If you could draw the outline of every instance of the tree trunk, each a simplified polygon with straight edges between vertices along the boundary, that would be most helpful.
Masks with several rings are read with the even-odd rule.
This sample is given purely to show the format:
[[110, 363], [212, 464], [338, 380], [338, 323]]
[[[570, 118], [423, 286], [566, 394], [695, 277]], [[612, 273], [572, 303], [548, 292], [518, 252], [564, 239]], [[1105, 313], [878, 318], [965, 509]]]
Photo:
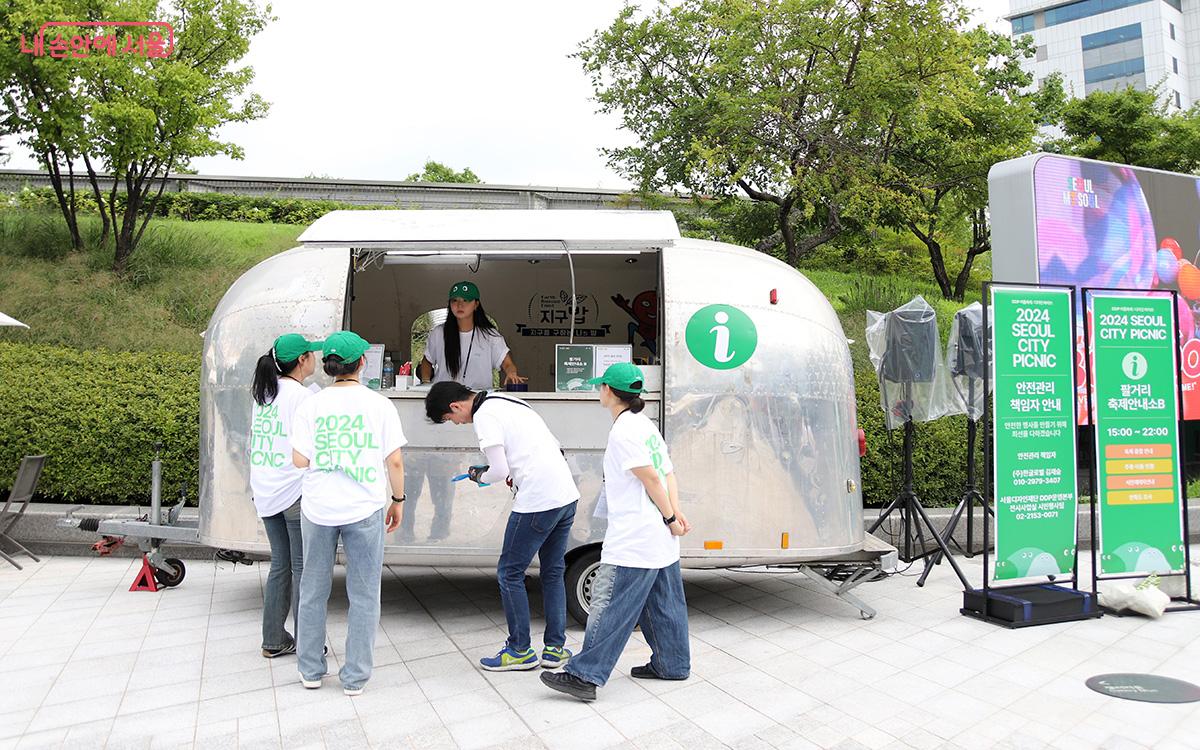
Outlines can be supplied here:
[[99, 243], [99, 247], [105, 247], [109, 240], [111, 225], [102, 193], [99, 184], [97, 175], [86, 153], [83, 157], [94, 196], [96, 200], [99, 214], [102, 220], [102, 234]]
[[794, 229], [791, 225], [790, 216], [795, 199], [787, 198], [780, 206], [778, 212], [778, 219], [780, 233], [785, 249], [788, 264], [795, 267], [799, 260]]
[[990, 251], [990, 234], [984, 209], [975, 209], [972, 216], [972, 245], [968, 250], [966, 260], [955, 281], [953, 299], [960, 302], [964, 299], [975, 257]]
[[[827, 204], [827, 215], [825, 223], [816, 233], [797, 238], [791, 222], [780, 219], [780, 229], [757, 243], [754, 248], [758, 251], [768, 253], [783, 243], [788, 250], [787, 257], [790, 264], [795, 266], [814, 249], [838, 236], [843, 230], [840, 220], [840, 212], [835, 205]], [[795, 214], [794, 207], [789, 214]], [[790, 237], [791, 246], [787, 245]]]
[[49, 177], [60, 209], [70, 233], [73, 249], [78, 250], [82, 248], [82, 243], [79, 232], [76, 215], [73, 209], [74, 204], [73, 183], [71, 185], [71, 194], [68, 198], [63, 182], [61, 171], [58, 162], [57, 150], [51, 149], [40, 155]]
[[934, 236], [935, 226], [931, 224], [928, 233], [924, 232], [914, 223], [910, 223], [909, 228], [927, 247], [935, 279], [944, 298], [953, 299], [954, 292], [948, 275], [946, 271], [944, 258], [941, 246]]

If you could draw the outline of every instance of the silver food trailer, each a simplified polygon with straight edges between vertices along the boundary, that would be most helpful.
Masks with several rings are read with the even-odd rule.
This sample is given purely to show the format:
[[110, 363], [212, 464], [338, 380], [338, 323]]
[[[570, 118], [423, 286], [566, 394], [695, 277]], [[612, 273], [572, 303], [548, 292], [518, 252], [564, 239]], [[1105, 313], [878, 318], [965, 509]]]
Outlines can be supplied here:
[[[302, 233], [299, 247], [269, 258], [245, 273], [224, 295], [205, 334], [201, 391], [200, 541], [212, 547], [252, 554], [270, 550], [251, 500], [248, 480], [252, 377], [256, 360], [280, 333], [294, 331], [316, 338], [346, 327], [385, 347], [397, 364], [419, 357], [430, 318], [443, 314], [450, 285], [465, 278], [479, 285], [483, 305], [504, 336], [530, 391], [516, 395], [530, 403], [560, 440], [582, 495], [568, 554], [568, 596], [573, 614], [584, 616], [605, 522], [592, 516], [601, 489], [603, 455], [611, 419], [595, 393], [555, 390], [556, 344], [626, 344], [647, 372], [646, 413], [658, 422], [669, 447], [693, 533], [682, 539], [683, 565], [694, 568], [772, 565], [796, 565], [870, 617], [872, 610], [848, 591], [873, 576], [887, 546], [864, 534], [854, 382], [848, 343], [830, 303], [801, 273], [766, 255], [729, 244], [682, 238], [671, 212], [542, 210], [332, 211]], [[424, 409], [425, 388], [383, 391], [398, 411], [408, 441], [404, 453], [411, 525], [387, 536], [387, 563], [478, 567], [496, 563], [511, 501], [509, 488], [448, 481], [481, 458], [471, 427], [429, 424]]]

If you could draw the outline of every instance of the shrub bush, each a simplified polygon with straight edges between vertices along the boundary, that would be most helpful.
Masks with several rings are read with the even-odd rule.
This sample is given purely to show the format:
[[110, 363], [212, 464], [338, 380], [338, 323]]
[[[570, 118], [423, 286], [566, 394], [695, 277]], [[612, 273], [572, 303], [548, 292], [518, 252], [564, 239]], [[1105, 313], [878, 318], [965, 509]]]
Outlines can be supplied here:
[[[156, 207], [156, 215], [190, 221], [224, 220], [254, 223], [271, 223], [308, 225], [332, 210], [355, 210], [373, 208], [389, 208], [385, 206], [364, 206], [331, 200], [322, 200], [244, 196], [220, 193], [164, 192]], [[21, 208], [58, 213], [59, 209], [53, 189], [36, 189], [26, 188], [17, 197], [17, 203]], [[97, 215], [95, 197], [88, 191], [80, 191], [76, 194], [79, 216]], [[124, 207], [124, 194], [117, 194], [118, 207]]]
[[22, 456], [40, 454], [48, 455], [38, 494], [52, 500], [108, 504], [149, 503], [150, 469], [155, 443], [162, 443], [164, 502], [173, 502], [181, 483], [187, 483], [190, 503], [195, 504], [198, 475], [200, 358], [168, 352], [148, 354], [98, 350], [86, 351], [48, 346], [0, 343], [0, 485], [6, 493]]

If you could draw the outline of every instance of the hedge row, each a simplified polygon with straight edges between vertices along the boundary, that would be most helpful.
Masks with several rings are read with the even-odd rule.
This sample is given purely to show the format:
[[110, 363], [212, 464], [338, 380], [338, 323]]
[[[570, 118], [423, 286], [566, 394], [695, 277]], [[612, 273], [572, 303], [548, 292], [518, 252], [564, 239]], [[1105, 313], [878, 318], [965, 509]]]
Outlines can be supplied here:
[[[332, 210], [378, 208], [330, 200], [254, 197], [220, 193], [164, 192], [155, 208], [157, 216], [193, 221], [223, 220], [256, 223], [271, 223], [308, 225]], [[56, 195], [51, 188], [34, 189], [26, 188], [16, 195], [15, 202], [23, 208], [52, 211], [59, 211]], [[78, 210], [80, 214], [96, 213], [96, 202], [90, 190], [77, 191]], [[118, 207], [124, 207], [125, 194], [121, 193], [117, 196]]]
[[6, 495], [22, 456], [44, 454], [48, 456], [38, 493], [52, 500], [117, 504], [149, 502], [150, 469], [155, 443], [162, 443], [164, 501], [174, 501], [180, 484], [187, 481], [189, 498], [195, 503], [198, 472], [199, 421], [199, 358], [165, 351], [154, 354], [79, 350], [49, 346], [0, 343], [0, 487]]

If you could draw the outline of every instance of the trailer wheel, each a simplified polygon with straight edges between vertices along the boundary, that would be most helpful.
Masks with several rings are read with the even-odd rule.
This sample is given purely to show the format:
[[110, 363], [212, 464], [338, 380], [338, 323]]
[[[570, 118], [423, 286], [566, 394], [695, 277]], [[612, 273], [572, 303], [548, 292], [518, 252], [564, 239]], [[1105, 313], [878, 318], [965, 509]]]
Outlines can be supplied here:
[[567, 595], [567, 610], [574, 619], [585, 626], [589, 615], [592, 586], [600, 561], [600, 548], [596, 547], [581, 554], [572, 561], [567, 568], [564, 581]]
[[182, 560], [175, 558], [166, 558], [165, 563], [174, 568], [177, 572], [173, 575], [166, 570], [155, 568], [154, 573], [155, 579], [161, 586], [169, 588], [179, 586], [182, 582], [186, 574], [186, 569]]

